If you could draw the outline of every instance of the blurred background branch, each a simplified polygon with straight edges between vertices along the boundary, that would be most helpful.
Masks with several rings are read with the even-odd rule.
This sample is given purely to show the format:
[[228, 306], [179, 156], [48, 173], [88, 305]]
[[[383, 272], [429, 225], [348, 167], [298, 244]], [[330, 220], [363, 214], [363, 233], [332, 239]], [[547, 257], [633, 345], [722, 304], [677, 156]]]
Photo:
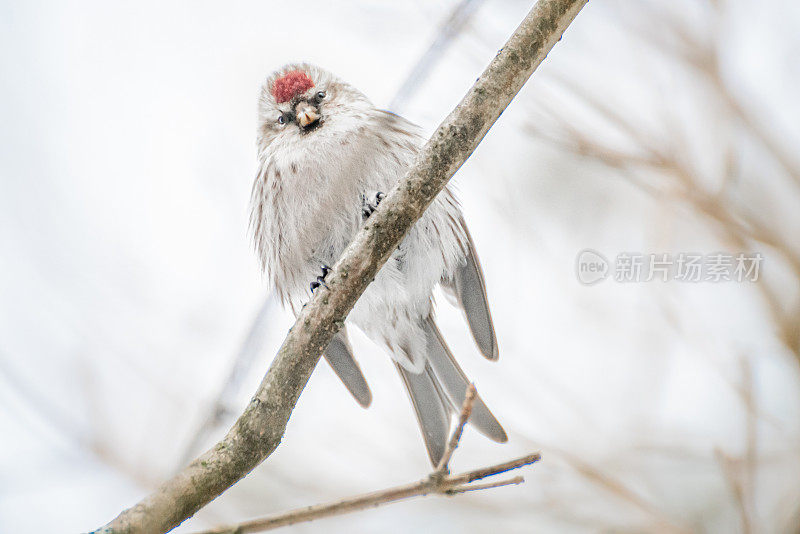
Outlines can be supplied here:
[[[723, 46], [720, 34], [723, 11], [719, 5], [709, 2], [705, 8], [702, 29], [693, 29], [669, 8], [645, 4], [641, 6], [647, 26], [633, 27], [632, 32], [644, 46], [654, 46], [687, 75], [700, 74], [693, 80], [700, 86], [696, 92], [697, 108], [715, 109], [714, 103], [723, 102], [723, 122], [734, 125], [734, 137], [720, 140], [726, 145], [715, 151], [697, 151], [695, 138], [675, 118], [678, 111], [669, 100], [661, 111], [664, 130], [658, 135], [635, 116], [627, 116], [607, 103], [587, 86], [573, 77], [558, 74], [552, 77], [559, 91], [567, 93], [584, 105], [587, 111], [623, 136], [623, 140], [589, 134], [583, 123], [587, 117], [569, 120], [555, 108], [542, 106], [537, 108], [548, 120], [528, 123], [528, 132], [562, 150], [584, 158], [589, 158], [619, 172], [619, 176], [660, 200], [667, 200], [690, 210], [712, 228], [726, 246], [733, 250], [770, 249], [772, 259], [780, 259], [791, 275], [794, 289], [800, 284], [800, 242], [782, 226], [782, 221], [755, 210], [744, 188], [755, 181], [765, 205], [778, 205], [791, 196], [790, 204], [800, 205], [800, 168], [773, 133], [763, 126], [764, 118], [756, 119], [757, 112], [741, 104], [721, 71]], [[795, 291], [786, 291], [786, 286], [761, 279], [757, 285], [786, 346], [800, 360], [800, 295]], [[742, 168], [741, 143], [736, 134], [760, 142], [773, 162], [793, 184], [778, 188], [761, 180], [759, 176]], [[716, 122], [701, 120], [699, 127], [715, 128]], [[708, 157], [716, 157], [720, 160], [709, 170]], [[764, 162], [762, 169], [772, 166]]]
[[[605, 0], [589, 4], [552, 62], [547, 61], [455, 178], [483, 261], [503, 356], [503, 365], [483, 368], [456, 314], [438, 298], [437, 314], [454, 350], [513, 432], [506, 455], [542, 448], [548, 455], [536, 470], [537, 484], [461, 498], [445, 507], [428, 500], [325, 521], [332, 531], [489, 530], [560, 532], [797, 532], [800, 496], [800, 374], [798, 370], [798, 195], [800, 129], [798, 4], [787, 0], [645, 0], [639, 3]], [[395, 109], [431, 132], [528, 9], [530, 2], [487, 0], [378, 4], [360, 1], [304, 4], [318, 23], [311, 33], [268, 21], [295, 20], [297, 6], [246, 1], [224, 6], [139, 2], [129, 7], [85, 0], [78, 10], [57, 2], [3, 4], [2, 58], [5, 75], [0, 108], [6, 127], [0, 162], [0, 383], [2, 444], [0, 524], [11, 532], [87, 531], [175, 471], [177, 463], [218, 438], [263, 376], [261, 370], [292, 321], [288, 315], [265, 305], [264, 286], [245, 234], [246, 202], [253, 174], [254, 103], [263, 74], [292, 58], [316, 62], [356, 84], [377, 103], [391, 103], [408, 80], [418, 80]], [[425, 469], [424, 453], [395, 376], [376, 346], [352, 331], [354, 348], [376, 394], [371, 410], [361, 411], [323, 365], [315, 372], [273, 462], [265, 463], [176, 532], [187, 532], [263, 514], [265, 504], [283, 510], [404, 482], [398, 475]], [[575, 255], [587, 247], [612, 257], [620, 252], [752, 252], [764, 255], [760, 279], [755, 283], [616, 283], [583, 286], [575, 278]], [[494, 448], [467, 433], [454, 461], [479, 466]], [[312, 481], [297, 478], [297, 464], [317, 473]], [[292, 527], [300, 533], [317, 531], [314, 524]]]

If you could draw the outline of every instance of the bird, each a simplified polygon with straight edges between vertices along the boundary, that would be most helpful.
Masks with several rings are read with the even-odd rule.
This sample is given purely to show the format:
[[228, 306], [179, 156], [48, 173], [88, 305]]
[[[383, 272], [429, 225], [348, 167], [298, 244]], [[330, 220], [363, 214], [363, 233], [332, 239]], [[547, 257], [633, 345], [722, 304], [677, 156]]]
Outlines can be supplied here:
[[[296, 316], [313, 291], [325, 284], [330, 269], [391, 188], [403, 177], [426, 140], [420, 127], [394, 113], [376, 108], [361, 91], [322, 68], [305, 62], [285, 65], [268, 76], [262, 85], [258, 101], [257, 132], [258, 167], [250, 197], [250, 229], [256, 254], [272, 289]], [[434, 318], [432, 291], [440, 285], [448, 299], [462, 309], [479, 351], [490, 360], [498, 360], [499, 351], [481, 266], [458, 200], [451, 187], [446, 186], [407, 234], [352, 309], [345, 324], [322, 354], [360, 406], [369, 407], [373, 395], [355, 358], [346, 331], [353, 324], [388, 352], [410, 399], [431, 464], [436, 466], [444, 453], [452, 425], [464, 401], [469, 381], [445, 342]], [[475, 399], [469, 424], [495, 442], [507, 442], [506, 432], [479, 396]]]

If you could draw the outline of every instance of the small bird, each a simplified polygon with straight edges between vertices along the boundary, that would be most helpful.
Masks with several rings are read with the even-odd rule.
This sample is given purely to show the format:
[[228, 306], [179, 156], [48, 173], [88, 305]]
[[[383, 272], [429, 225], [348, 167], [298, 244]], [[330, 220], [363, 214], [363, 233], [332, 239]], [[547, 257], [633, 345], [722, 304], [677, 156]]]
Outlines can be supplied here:
[[[322, 284], [332, 266], [386, 194], [406, 172], [425, 141], [419, 127], [393, 113], [377, 109], [362, 92], [319, 67], [308, 64], [289, 64], [270, 75], [262, 86], [258, 109], [258, 171], [252, 188], [250, 226], [259, 260], [280, 300], [296, 314], [299, 306]], [[459, 205], [451, 189], [446, 186], [406, 236], [354, 307], [347, 320], [387, 349], [405, 385], [418, 420], [431, 463], [437, 465], [444, 452], [453, 418], [460, 411], [469, 381], [448, 348], [433, 318], [432, 291], [438, 283], [463, 311], [477, 345], [485, 358], [496, 360], [499, 354], [482, 271]], [[371, 402], [371, 392], [353, 355], [345, 325], [323, 353], [326, 359], [357, 401], [366, 408]], [[469, 422], [479, 431], [497, 442], [506, 442], [507, 434], [480, 398], [476, 399]]]

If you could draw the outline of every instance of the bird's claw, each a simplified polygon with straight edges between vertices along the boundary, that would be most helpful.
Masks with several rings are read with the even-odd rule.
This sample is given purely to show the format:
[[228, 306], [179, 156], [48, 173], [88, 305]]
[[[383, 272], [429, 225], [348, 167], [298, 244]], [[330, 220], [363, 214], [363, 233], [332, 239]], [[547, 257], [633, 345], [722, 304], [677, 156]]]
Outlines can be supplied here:
[[365, 193], [361, 195], [362, 201], [362, 218], [365, 220], [370, 217], [377, 208], [380, 203], [386, 196], [383, 192], [376, 192], [368, 197]]
[[310, 287], [312, 294], [318, 287], [323, 286], [329, 289], [325, 279], [330, 271], [330, 267], [326, 265], [321, 266], [322, 275], [317, 277], [316, 280], [310, 283]]

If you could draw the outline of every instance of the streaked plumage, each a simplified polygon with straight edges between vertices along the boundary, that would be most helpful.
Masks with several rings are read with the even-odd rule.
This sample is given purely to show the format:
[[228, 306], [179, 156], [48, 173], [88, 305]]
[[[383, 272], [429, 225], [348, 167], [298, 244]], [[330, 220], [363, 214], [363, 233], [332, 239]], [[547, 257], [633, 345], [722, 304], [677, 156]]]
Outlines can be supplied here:
[[[403, 175], [424, 141], [417, 126], [396, 115], [376, 109], [362, 93], [316, 66], [302, 64], [285, 66], [265, 80], [259, 103], [258, 155], [259, 167], [251, 197], [251, 227], [259, 258], [281, 300], [295, 311], [310, 297], [309, 283], [317, 279], [322, 265], [333, 265], [363, 223], [364, 202], [380, 192], [388, 192]], [[418, 221], [351, 311], [347, 321], [359, 327], [372, 339], [386, 347], [397, 366], [417, 414], [431, 461], [435, 464], [441, 456], [453, 414], [459, 410], [468, 381], [445, 344], [432, 318], [431, 291], [441, 283], [464, 310], [475, 341], [486, 358], [497, 359], [498, 350], [480, 266], [459, 206], [451, 190], [446, 188]], [[346, 332], [343, 328], [325, 352], [325, 357], [359, 403], [366, 406], [371, 402], [371, 392], [352, 354]], [[479, 398], [470, 421], [479, 431], [500, 442], [506, 439], [503, 429]]]

